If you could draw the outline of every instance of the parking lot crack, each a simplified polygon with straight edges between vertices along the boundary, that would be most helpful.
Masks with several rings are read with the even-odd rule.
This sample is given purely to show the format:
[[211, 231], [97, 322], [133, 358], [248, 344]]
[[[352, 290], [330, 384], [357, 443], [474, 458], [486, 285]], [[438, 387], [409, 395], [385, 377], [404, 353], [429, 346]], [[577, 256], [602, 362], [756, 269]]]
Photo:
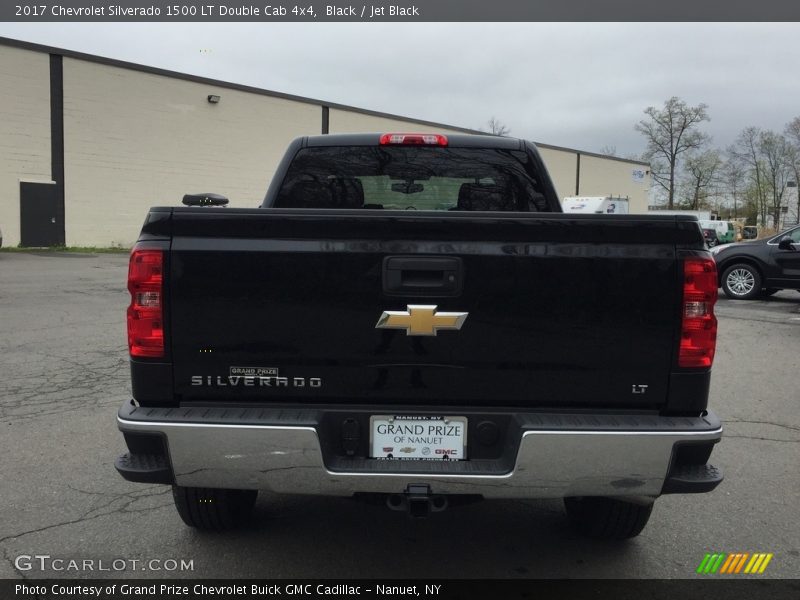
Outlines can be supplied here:
[[[172, 504], [173, 502], [138, 508], [130, 508], [139, 500], [163, 495], [171, 491], [169, 487], [157, 493], [146, 493], [153, 491], [152, 487], [145, 490], [119, 494], [107, 494], [90, 492], [73, 488], [73, 490], [83, 494], [113, 496], [108, 502], [91, 508], [78, 518], [8, 535], [0, 539], [0, 543], [56, 528], [69, 526], [93, 520], [113, 514], [126, 513], [138, 513], [161, 509]], [[117, 502], [121, 502], [121, 506], [112, 506]], [[110, 509], [103, 512], [103, 509]]]
[[728, 419], [727, 419], [724, 421], [727, 423], [737, 423], [756, 424], [769, 425], [782, 428], [796, 431], [800, 431], [800, 427], [792, 426], [769, 421], [755, 420]]
[[81, 517], [77, 519], [49, 525], [13, 534], [0, 538], [0, 543], [13, 539], [17, 539], [29, 535], [49, 530], [54, 528], [76, 524], [84, 521], [91, 520], [91, 518], [85, 519]]
[[137, 502], [151, 498], [159, 497], [171, 492], [169, 487], [158, 485], [150, 486], [130, 492], [118, 493], [86, 491], [68, 484], [68, 488], [80, 494], [97, 498], [102, 498], [106, 500], [92, 507], [84, 513], [83, 518], [91, 518], [118, 513], [145, 512], [170, 506], [172, 502], [137, 508], [131, 508]]
[[758, 436], [741, 435], [729, 434], [727, 433], [723, 436], [726, 438], [738, 438], [755, 440], [764, 441], [779, 442], [790, 443], [800, 443], [800, 440], [779, 439], [775, 438], [770, 438]]

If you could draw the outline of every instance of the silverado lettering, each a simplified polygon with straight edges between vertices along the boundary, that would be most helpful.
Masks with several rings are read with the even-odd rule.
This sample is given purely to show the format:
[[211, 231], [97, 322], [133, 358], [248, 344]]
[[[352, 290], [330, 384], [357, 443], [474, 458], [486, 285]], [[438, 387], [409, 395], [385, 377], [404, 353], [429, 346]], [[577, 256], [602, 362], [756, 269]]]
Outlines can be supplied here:
[[190, 527], [222, 529], [242, 523], [260, 491], [385, 499], [388, 508], [420, 516], [443, 510], [461, 494], [491, 498], [560, 498], [576, 528], [589, 535], [621, 539], [640, 534], [660, 494], [711, 492], [723, 476], [708, 460], [722, 435], [722, 423], [707, 405], [716, 338], [717, 271], [695, 217], [604, 214], [565, 214], [535, 145], [505, 137], [418, 133], [304, 136], [291, 143], [259, 208], [224, 208], [224, 195], [187, 193], [184, 206], [152, 207], [130, 259], [128, 333], [133, 399], [122, 406], [117, 419], [129, 451], [115, 462], [120, 475], [132, 481], [171, 485], [178, 514]]
[[208, 376], [196, 375], [191, 377], [191, 386], [236, 386], [241, 385], [249, 387], [255, 386], [264, 387], [292, 387], [301, 388], [307, 386], [315, 388], [322, 387], [322, 380], [318, 378], [291, 377], [265, 376]]

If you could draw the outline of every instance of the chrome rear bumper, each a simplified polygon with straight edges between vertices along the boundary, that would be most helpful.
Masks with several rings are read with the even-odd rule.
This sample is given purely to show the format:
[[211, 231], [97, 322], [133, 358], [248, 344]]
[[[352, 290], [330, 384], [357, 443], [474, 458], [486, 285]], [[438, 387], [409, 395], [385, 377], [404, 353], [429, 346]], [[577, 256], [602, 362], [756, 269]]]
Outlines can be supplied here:
[[130, 434], [154, 434], [163, 436], [173, 480], [179, 486], [270, 490], [285, 493], [349, 496], [355, 493], [400, 493], [412, 484], [427, 484], [435, 494], [479, 494], [488, 498], [553, 498], [569, 496], [660, 496], [673, 465], [676, 446], [683, 444], [712, 444], [721, 438], [722, 426], [714, 414], [696, 418], [619, 415], [535, 415], [523, 420], [515, 458], [504, 472], [468, 461], [386, 461], [337, 459], [326, 464], [312, 411], [297, 411], [283, 423], [270, 419], [256, 419], [256, 409], [142, 409], [125, 403], [118, 418], [119, 429]]

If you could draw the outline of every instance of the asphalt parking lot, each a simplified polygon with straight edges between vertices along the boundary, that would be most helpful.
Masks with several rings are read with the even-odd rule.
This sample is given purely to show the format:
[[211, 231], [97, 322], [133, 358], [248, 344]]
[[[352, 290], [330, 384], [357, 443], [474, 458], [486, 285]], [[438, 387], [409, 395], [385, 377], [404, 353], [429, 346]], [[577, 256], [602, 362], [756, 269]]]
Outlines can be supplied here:
[[[763, 577], [792, 578], [800, 577], [800, 391], [800, 293], [785, 290], [766, 300], [747, 303], [719, 301], [719, 343], [712, 384], [711, 405], [725, 421], [725, 435], [711, 461], [725, 469], [726, 479], [712, 494], [659, 498], [649, 524], [640, 537], [627, 543], [603, 543], [586, 540], [571, 532], [558, 501], [495, 501], [459, 507], [421, 521], [345, 499], [261, 496], [251, 529], [218, 535], [201, 534], [185, 527], [174, 510], [169, 488], [127, 483], [114, 470], [113, 461], [125, 448], [115, 424], [116, 409], [130, 396], [125, 333], [127, 255], [0, 253], [0, 344], [2, 376], [0, 399], [0, 467], [4, 510], [0, 519], [0, 577], [75, 577], [452, 578], [581, 577], [690, 578], [706, 552], [771, 552], [775, 555]], [[94, 561], [90, 570], [54, 569], [52, 559]], [[168, 570], [171, 561], [191, 561], [191, 570]], [[108, 567], [126, 561], [122, 570], [97, 571], [100, 562]], [[47, 561], [19, 561], [19, 556], [51, 556]]]

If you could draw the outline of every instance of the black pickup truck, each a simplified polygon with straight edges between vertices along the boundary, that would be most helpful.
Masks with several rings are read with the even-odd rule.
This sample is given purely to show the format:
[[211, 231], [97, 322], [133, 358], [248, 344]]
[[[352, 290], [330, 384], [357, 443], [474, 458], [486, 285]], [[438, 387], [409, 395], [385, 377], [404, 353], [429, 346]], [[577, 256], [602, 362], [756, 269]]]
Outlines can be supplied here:
[[[564, 215], [536, 148], [530, 142], [502, 137], [428, 134], [363, 134], [303, 137], [291, 143], [260, 208], [152, 207], [130, 259], [128, 329], [133, 399], [122, 406], [117, 419], [129, 450], [115, 464], [126, 480], [172, 485], [178, 513], [189, 526], [217, 530], [243, 522], [260, 491], [378, 498], [390, 508], [421, 516], [476, 498], [563, 498], [569, 518], [588, 535], [612, 538], [635, 537], [645, 525], [659, 494], [710, 492], [723, 477], [707, 460], [723, 432], [719, 418], [706, 409], [716, 336], [717, 272], [695, 218], [682, 216]], [[199, 204], [221, 204], [220, 197], [209, 195]]]

